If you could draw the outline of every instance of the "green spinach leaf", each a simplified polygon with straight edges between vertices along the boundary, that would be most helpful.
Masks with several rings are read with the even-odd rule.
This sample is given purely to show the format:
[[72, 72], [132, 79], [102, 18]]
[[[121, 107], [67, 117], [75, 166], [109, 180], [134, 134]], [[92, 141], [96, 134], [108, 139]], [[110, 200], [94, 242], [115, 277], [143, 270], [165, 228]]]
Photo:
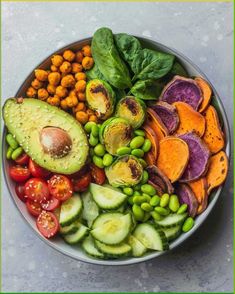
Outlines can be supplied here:
[[105, 80], [104, 76], [103, 76], [98, 67], [97, 64], [94, 64], [94, 65], [90, 70], [86, 71], [86, 75], [88, 79], [88, 80], [97, 79]]
[[137, 81], [130, 91], [134, 96], [143, 100], [156, 100], [160, 95], [164, 86], [160, 81], [154, 81], [150, 79], [146, 80], [141, 80]]

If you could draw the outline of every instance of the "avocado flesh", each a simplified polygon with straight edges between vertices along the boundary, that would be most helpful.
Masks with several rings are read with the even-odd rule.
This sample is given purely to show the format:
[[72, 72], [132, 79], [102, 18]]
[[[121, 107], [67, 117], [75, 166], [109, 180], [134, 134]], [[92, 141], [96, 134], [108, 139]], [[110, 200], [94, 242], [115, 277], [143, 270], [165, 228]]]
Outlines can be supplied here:
[[[3, 108], [3, 117], [9, 132], [13, 134], [26, 153], [39, 165], [53, 172], [65, 174], [71, 174], [79, 171], [86, 161], [89, 149], [86, 135], [81, 125], [69, 114], [57, 108], [37, 99], [25, 98], [22, 103], [17, 103], [15, 97], [7, 100]], [[63, 157], [59, 158], [55, 158], [44, 152], [43, 148], [40, 141], [40, 132], [47, 126], [60, 128], [67, 132], [72, 141], [71, 151]]]

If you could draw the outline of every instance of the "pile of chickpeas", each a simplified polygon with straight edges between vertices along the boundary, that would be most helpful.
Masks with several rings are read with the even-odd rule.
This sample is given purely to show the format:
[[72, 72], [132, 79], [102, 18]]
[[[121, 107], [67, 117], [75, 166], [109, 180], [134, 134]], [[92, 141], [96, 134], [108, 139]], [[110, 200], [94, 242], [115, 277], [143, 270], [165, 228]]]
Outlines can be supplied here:
[[86, 106], [86, 96], [85, 92], [86, 88], [86, 75], [84, 71], [92, 68], [94, 64], [94, 61], [92, 57], [90, 45], [86, 45], [76, 53], [71, 50], [65, 50], [62, 55], [53, 55], [51, 59], [51, 66], [49, 70], [37, 69], [35, 71], [35, 78], [32, 82], [26, 93], [27, 97], [40, 99], [50, 104], [61, 108], [64, 110], [72, 112], [76, 118], [80, 123], [85, 124], [89, 121], [97, 122], [98, 120], [94, 112]]

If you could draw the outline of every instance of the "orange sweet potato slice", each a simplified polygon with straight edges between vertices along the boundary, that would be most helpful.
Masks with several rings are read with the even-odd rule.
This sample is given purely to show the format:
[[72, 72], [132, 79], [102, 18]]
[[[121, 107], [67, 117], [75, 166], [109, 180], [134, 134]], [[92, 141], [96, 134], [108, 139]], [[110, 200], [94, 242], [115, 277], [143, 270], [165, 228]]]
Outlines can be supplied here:
[[213, 154], [218, 152], [223, 148], [225, 143], [224, 140], [224, 135], [221, 129], [219, 121], [218, 115], [214, 107], [210, 105], [206, 110], [204, 113], [204, 115], [206, 122], [206, 127], [205, 132], [203, 136], [203, 139], [207, 145], [209, 149]]
[[200, 214], [206, 209], [208, 201], [207, 185], [207, 181], [205, 177], [202, 178], [192, 182], [189, 182], [188, 184], [194, 193], [196, 197], [199, 204], [197, 212], [197, 214]]
[[179, 117], [179, 125], [175, 133], [176, 134], [178, 135], [183, 134], [194, 131], [198, 136], [202, 137], [205, 131], [205, 118], [198, 112], [193, 109], [190, 105], [183, 102], [176, 102], [172, 104], [176, 107]]
[[178, 180], [182, 175], [187, 165], [189, 158], [189, 149], [187, 143], [185, 142], [181, 139], [176, 137], [170, 136], [161, 140], [159, 144], [159, 152], [157, 160], [157, 164], [156, 164], [165, 175], [169, 178], [172, 183]]
[[201, 77], [197, 77], [196, 76], [195, 81], [200, 88], [202, 92], [203, 99], [199, 107], [199, 110], [198, 110], [200, 113], [204, 111], [208, 106], [211, 100], [212, 92], [210, 85], [202, 78]]
[[142, 127], [145, 132], [146, 136], [151, 142], [152, 145], [150, 151], [146, 154], [146, 158], [145, 158], [148, 164], [153, 165], [151, 164], [155, 164], [158, 154], [158, 139], [155, 133], [151, 127], [148, 125], [146, 124]]
[[216, 154], [210, 157], [208, 170], [206, 176], [208, 187], [207, 191], [209, 195], [212, 190], [213, 189], [219, 186], [225, 181], [228, 171], [228, 159], [226, 153], [223, 151], [221, 151]]

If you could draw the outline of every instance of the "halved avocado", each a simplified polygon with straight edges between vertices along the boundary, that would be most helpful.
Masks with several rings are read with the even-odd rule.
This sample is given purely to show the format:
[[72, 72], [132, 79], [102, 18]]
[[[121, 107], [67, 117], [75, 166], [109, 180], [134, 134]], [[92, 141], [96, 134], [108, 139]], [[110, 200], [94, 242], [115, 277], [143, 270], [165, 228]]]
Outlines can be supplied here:
[[116, 116], [119, 117], [124, 118], [131, 124], [133, 128], [139, 128], [143, 123], [145, 119], [146, 115], [146, 106], [144, 102], [139, 99], [138, 99], [133, 96], [128, 96], [123, 98], [118, 102], [116, 110]]
[[90, 81], [87, 85], [86, 90], [86, 97], [89, 108], [90, 108], [95, 111], [98, 118], [102, 120], [105, 120], [111, 116], [114, 110], [115, 100], [115, 93], [111, 87], [108, 83], [102, 80], [98, 79], [95, 79]]
[[53, 172], [65, 174], [71, 174], [79, 171], [86, 161], [89, 149], [86, 135], [82, 127], [79, 122], [75, 120], [72, 116], [65, 112], [40, 100], [28, 98], [10, 98], [5, 103], [3, 109], [3, 115], [4, 121], [10, 133], [12, 133], [27, 154], [39, 165]]
[[135, 156], [131, 155], [126, 155], [118, 158], [117, 159], [112, 165], [106, 168], [105, 169], [105, 173], [110, 185], [117, 187], [133, 186], [139, 183], [141, 180], [143, 172], [143, 168], [141, 164], [137, 158]]

